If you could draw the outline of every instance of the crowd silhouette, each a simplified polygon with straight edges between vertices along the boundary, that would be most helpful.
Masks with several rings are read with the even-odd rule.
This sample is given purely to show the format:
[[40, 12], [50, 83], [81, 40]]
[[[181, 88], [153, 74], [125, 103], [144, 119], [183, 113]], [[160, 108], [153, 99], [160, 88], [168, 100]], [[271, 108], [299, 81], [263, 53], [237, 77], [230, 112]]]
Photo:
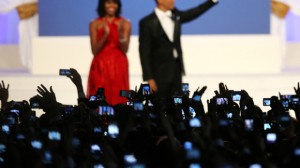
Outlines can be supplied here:
[[[183, 84], [183, 90], [179, 91], [171, 98], [158, 98], [155, 92], [151, 94], [149, 84], [141, 84], [139, 89], [131, 90], [120, 90], [120, 96], [127, 98], [126, 104], [119, 104], [112, 106], [105, 101], [105, 88], [99, 88], [97, 92], [87, 100], [85, 96], [80, 75], [76, 70], [71, 68], [68, 76], [77, 88], [78, 94], [77, 105], [67, 105], [57, 101], [53, 87], [47, 88], [43, 85], [37, 86], [37, 94], [28, 100], [20, 101], [9, 100], [9, 85], [2, 81], [0, 87], [1, 112], [0, 117], [0, 167], [10, 167], [19, 168], [23, 167], [42, 168], [46, 167], [79, 168], [100, 168], [104, 167], [115, 168], [121, 167], [132, 168], [142, 168], [146, 167], [161, 168], [171, 167], [176, 168], [193, 168], [214, 167], [219, 168], [228, 167], [257, 168], [300, 167], [300, 148], [299, 133], [300, 105], [299, 101], [300, 95], [300, 85], [294, 87], [295, 94], [273, 96], [264, 100], [266, 104], [271, 106], [269, 111], [263, 112], [259, 106], [255, 105], [252, 97], [244, 90], [238, 91], [228, 89], [225, 83], [219, 83], [219, 90], [215, 92], [215, 96], [208, 100], [201, 99], [207, 87], [200, 87], [191, 94], [187, 83]], [[43, 109], [44, 113], [38, 118], [35, 113], [35, 109]], [[295, 118], [291, 117], [287, 111], [294, 110]], [[207, 104], [207, 112], [203, 109]]]

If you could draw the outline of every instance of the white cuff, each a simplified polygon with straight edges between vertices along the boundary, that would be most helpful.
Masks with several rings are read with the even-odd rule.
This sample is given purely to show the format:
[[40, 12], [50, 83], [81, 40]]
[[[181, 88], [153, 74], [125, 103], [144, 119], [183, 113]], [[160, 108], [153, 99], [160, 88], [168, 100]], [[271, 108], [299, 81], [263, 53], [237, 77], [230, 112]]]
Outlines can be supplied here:
[[215, 3], [217, 3], [219, 1], [217, 0], [211, 0]]

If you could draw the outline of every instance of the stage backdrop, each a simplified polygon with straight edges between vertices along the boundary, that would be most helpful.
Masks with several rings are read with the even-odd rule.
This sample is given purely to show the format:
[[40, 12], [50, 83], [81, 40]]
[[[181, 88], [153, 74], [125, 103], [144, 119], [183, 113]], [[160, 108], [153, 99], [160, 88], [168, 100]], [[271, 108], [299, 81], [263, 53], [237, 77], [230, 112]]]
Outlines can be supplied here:
[[[270, 27], [269, 20], [270, 12], [270, 1], [266, 0], [218, 0], [221, 2], [208, 12], [201, 16], [201, 18], [187, 24], [183, 28], [183, 33], [186, 34], [268, 34]], [[40, 36], [75, 36], [88, 35], [88, 26], [91, 20], [97, 17], [96, 8], [99, 0], [47, 0], [45, 1], [39, 1], [40, 25]], [[130, 20], [132, 24], [132, 35], [138, 35], [138, 23], [141, 18], [152, 12], [155, 5], [154, 0], [122, 0], [122, 15]], [[205, 1], [206, 0], [176, 0], [177, 9], [184, 10], [197, 5]]]

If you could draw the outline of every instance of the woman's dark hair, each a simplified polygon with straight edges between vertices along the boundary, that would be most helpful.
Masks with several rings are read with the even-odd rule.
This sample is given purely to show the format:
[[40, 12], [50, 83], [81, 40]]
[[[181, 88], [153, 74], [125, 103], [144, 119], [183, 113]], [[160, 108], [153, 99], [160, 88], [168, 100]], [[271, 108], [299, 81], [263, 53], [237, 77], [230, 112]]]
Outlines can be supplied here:
[[[97, 11], [99, 17], [104, 17], [105, 15], [105, 3], [111, 0], [100, 0], [99, 1]], [[112, 0], [114, 3], [118, 4], [118, 8], [116, 12], [116, 17], [119, 17], [121, 13], [122, 3], [121, 5], [121, 0]]]

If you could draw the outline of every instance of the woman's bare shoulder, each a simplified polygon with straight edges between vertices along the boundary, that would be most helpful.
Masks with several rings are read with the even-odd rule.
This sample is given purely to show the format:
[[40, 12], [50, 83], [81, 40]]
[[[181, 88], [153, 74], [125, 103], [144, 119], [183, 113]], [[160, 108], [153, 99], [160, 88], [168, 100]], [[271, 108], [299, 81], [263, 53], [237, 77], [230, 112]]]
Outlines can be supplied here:
[[130, 20], [126, 18], [122, 17], [122, 22], [123, 20], [124, 24], [131, 24]]
[[98, 27], [102, 25], [103, 23], [102, 19], [96, 18], [98, 19], [95, 19], [90, 22], [90, 26], [94, 27]]

